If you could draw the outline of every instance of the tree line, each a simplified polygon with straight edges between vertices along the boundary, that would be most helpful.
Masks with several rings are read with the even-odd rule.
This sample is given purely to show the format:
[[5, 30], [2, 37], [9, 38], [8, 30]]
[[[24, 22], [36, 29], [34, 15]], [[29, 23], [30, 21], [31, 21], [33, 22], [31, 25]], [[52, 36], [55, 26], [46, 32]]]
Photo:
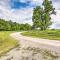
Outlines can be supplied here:
[[10, 21], [12, 20], [8, 21], [4, 20], [5, 19], [0, 19], [0, 31], [14, 31], [27, 30], [31, 30], [32, 28], [32, 26], [31, 25], [27, 23], [25, 24], [21, 24], [14, 22]]

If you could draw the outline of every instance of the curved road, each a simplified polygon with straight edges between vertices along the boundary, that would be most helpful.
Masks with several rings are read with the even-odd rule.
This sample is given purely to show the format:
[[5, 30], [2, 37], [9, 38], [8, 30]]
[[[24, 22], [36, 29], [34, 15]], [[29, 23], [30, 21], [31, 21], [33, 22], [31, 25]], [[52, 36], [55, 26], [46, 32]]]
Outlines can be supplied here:
[[24, 36], [20, 34], [23, 32], [15, 32], [17, 33], [12, 33], [11, 36], [12, 37], [16, 39], [22, 41], [20, 40], [26, 41], [24, 40], [34, 42], [42, 44], [51, 45], [51, 46], [60, 47], [60, 41], [52, 40], [45, 39], [35, 38]]
[[[16, 49], [14, 49], [10, 52], [7, 54], [7, 57], [6, 56], [5, 57], [1, 57], [1, 59], [0, 60], [7, 60], [9, 58], [13, 60], [13, 57], [14, 57], [14, 60], [20, 60], [20, 56], [21, 56], [21, 50], [22, 48], [32, 47], [32, 48], [35, 47], [35, 48], [47, 49], [51, 51], [53, 51], [56, 52], [60, 56], [60, 41], [56, 41], [56, 40], [48, 40], [48, 39], [32, 38], [32, 37], [26, 37], [26, 36], [23, 36], [21, 35], [22, 32], [16, 32], [16, 33], [13, 33], [10, 35], [12, 38], [17, 39], [19, 41], [19, 44], [20, 44], [20, 48], [16, 48]], [[59, 60], [60, 58], [58, 59]], [[14, 56], [12, 57], [12, 56]]]

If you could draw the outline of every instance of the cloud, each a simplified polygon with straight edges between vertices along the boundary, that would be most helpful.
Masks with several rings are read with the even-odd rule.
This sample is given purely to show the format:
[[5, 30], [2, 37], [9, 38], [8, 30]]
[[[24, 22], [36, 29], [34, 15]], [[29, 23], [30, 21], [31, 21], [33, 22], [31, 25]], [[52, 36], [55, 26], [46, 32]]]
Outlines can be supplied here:
[[53, 4], [56, 9], [59, 9], [60, 7], [59, 8], [60, 4], [60, 0], [52, 0]]
[[[31, 0], [0, 0], [0, 18], [4, 18], [3, 19], [15, 21], [19, 23], [28, 23], [32, 24], [32, 17], [33, 9], [35, 6], [35, 2], [37, 1]], [[21, 4], [25, 5], [24, 7], [21, 5], [18, 6], [20, 7], [21, 6], [21, 8], [19, 8], [16, 6], [15, 8], [12, 8], [12, 4], [15, 6], [14, 2], [16, 2], [16, 5], [19, 1], [19, 4], [23, 3]], [[27, 5], [24, 4], [29, 4], [29, 6]], [[26, 5], [27, 7], [25, 7]], [[13, 1], [13, 2], [12, 3], [12, 1]], [[16, 8], [17, 7], [17, 10]]]
[[[10, 2], [12, 1], [8, 0], [0, 0], [0, 18], [4, 18], [3, 19], [15, 21], [19, 23], [32, 23], [32, 19], [31, 21], [33, 9], [32, 7], [28, 8], [29, 7], [18, 9], [14, 9], [16, 8], [12, 9], [10, 5], [11, 3]], [[28, 19], [29, 19], [29, 20], [28, 21]]]
[[[53, 22], [52, 28], [60, 28], [60, 27], [59, 27], [60, 25], [59, 24], [60, 24], [60, 10], [55, 10], [56, 11], [56, 15], [51, 15], [52, 21]], [[59, 26], [58, 25], [59, 25]]]
[[[18, 10], [7, 10], [3, 8], [0, 7], [0, 18], [3, 18], [7, 20], [11, 20], [15, 22], [15, 21], [19, 23], [23, 23], [26, 22], [27, 23], [28, 22], [32, 20], [27, 21], [29, 20], [26, 20], [32, 17], [32, 10], [34, 9], [31, 8]], [[27, 13], [26, 11], [27, 9]], [[31, 13], [31, 14], [30, 15], [30, 13]]]

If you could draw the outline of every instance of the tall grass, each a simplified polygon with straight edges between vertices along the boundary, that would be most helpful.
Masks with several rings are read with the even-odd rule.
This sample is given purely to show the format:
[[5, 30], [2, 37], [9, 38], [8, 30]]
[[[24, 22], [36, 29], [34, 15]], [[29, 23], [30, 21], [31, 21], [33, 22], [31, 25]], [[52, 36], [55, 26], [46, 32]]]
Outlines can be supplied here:
[[5, 31], [1, 31], [0, 34], [0, 56], [4, 55], [5, 53], [17, 46], [18, 46], [18, 41], [17, 41], [10, 37], [10, 35], [12, 32]]
[[22, 35], [35, 37], [47, 39], [54, 40], [60, 40], [60, 30], [47, 30], [43, 31], [35, 30], [31, 30], [33, 31], [29, 31], [22, 33]]

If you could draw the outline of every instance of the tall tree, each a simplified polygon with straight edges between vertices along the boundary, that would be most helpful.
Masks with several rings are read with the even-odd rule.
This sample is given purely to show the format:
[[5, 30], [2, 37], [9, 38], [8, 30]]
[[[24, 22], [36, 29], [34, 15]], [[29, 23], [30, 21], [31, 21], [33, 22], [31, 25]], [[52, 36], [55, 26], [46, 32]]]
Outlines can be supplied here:
[[44, 26], [43, 30], [45, 30], [52, 24], [50, 15], [53, 14], [55, 14], [55, 10], [54, 12], [55, 8], [53, 8], [52, 1], [50, 0], [44, 0], [42, 5], [44, 6], [44, 12], [43, 16], [44, 18]]
[[53, 8], [52, 1], [48, 0], [44, 0], [42, 6], [44, 7], [41, 8], [40, 6], [36, 6], [36, 8], [34, 8], [33, 13], [32, 19], [33, 21], [33, 26], [36, 27], [40, 27], [41, 30], [45, 30], [52, 24], [50, 15], [53, 14], [55, 14], [55, 10], [54, 12], [55, 8]]
[[34, 28], [41, 27], [42, 15], [43, 11], [41, 10], [43, 10], [40, 6], [36, 6], [36, 8], [34, 8], [32, 19], [33, 22], [33, 26]]

